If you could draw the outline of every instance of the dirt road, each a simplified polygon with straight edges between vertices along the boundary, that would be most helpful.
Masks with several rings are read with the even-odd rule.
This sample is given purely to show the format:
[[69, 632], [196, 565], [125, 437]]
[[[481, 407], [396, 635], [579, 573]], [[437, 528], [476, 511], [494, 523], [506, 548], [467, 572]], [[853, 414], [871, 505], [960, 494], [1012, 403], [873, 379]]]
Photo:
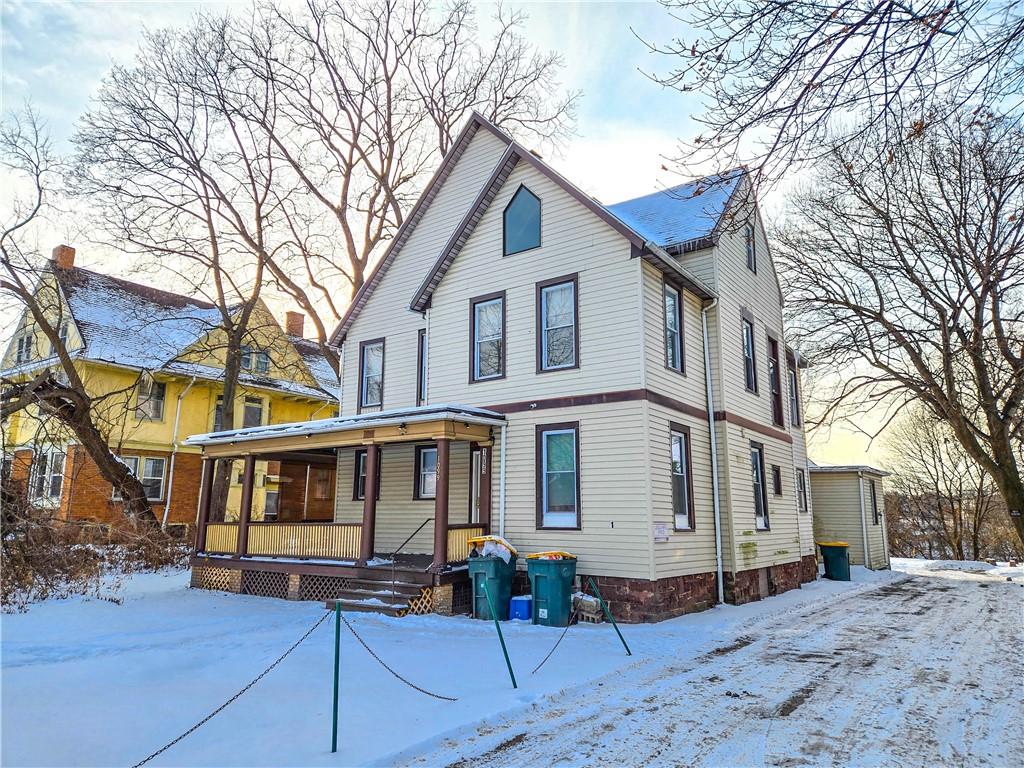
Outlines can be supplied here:
[[697, 658], [681, 663], [654, 659], [575, 692], [571, 701], [538, 705], [525, 713], [449, 738], [437, 753], [418, 756], [411, 764], [468, 766], [603, 765], [799, 766], [803, 765], [1024, 766], [1024, 620], [1024, 585], [962, 573], [932, 576], [915, 576], [746, 627]]

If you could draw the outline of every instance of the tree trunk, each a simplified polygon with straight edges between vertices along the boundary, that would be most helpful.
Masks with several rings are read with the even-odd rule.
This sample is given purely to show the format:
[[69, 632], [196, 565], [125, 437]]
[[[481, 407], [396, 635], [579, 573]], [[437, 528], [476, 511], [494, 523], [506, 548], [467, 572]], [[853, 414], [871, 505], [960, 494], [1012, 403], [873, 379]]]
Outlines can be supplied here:
[[155, 528], [159, 526], [140, 480], [112, 453], [106, 440], [88, 419], [77, 419], [69, 424], [84, 450], [96, 465], [102, 477], [113, 486], [116, 493], [121, 497], [123, 512], [130, 519], [140, 521]]

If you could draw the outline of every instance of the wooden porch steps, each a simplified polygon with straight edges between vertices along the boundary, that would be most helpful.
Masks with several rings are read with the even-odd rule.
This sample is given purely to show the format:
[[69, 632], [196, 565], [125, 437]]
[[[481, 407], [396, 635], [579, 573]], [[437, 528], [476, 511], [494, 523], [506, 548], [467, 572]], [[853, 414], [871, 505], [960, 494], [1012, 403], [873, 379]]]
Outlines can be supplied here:
[[408, 608], [408, 603], [388, 603], [380, 601], [354, 600], [341, 598], [326, 601], [326, 608], [333, 611], [339, 603], [343, 612], [363, 612], [378, 613], [391, 616], [398, 616]]
[[410, 601], [421, 594], [422, 585], [399, 581], [391, 582], [390, 575], [386, 578], [378, 579], [353, 579], [347, 588], [339, 592], [337, 598], [326, 601], [326, 608], [333, 611], [340, 604], [342, 611], [374, 612], [397, 617], [409, 608]]

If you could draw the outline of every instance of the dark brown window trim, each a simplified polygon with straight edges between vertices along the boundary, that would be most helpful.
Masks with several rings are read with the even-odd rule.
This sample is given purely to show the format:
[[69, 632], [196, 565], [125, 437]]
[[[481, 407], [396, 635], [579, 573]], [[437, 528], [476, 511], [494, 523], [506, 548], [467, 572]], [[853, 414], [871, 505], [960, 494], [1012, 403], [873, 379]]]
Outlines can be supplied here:
[[[580, 365], [580, 335], [579, 312], [579, 287], [578, 272], [539, 282], [535, 286], [535, 301], [536, 373], [555, 373], [568, 370], [579, 369]], [[573, 287], [574, 311], [574, 364], [570, 366], [547, 368], [543, 367], [543, 330], [542, 293], [545, 288], [566, 284], [571, 283]]]
[[876, 482], [874, 479], [869, 479], [870, 495], [873, 519], [873, 525], [880, 525], [881, 517], [878, 502], [878, 494]]
[[[662, 283], [662, 294], [661, 298], [663, 322], [662, 332], [664, 348], [664, 365], [666, 369], [686, 376], [686, 349], [684, 327], [684, 292], [682, 288], [667, 281], [663, 274]], [[667, 288], [675, 291], [678, 297], [677, 308], [677, 323], [679, 338], [680, 354], [679, 358], [680, 368], [673, 367], [669, 362], [669, 351], [665, 331], [667, 327], [667, 317], [665, 303], [665, 296]]]
[[756, 275], [758, 271], [757, 266], [756, 229], [753, 221], [749, 221], [744, 228], [744, 246], [745, 262], [748, 269]]
[[[496, 381], [504, 379], [507, 373], [506, 367], [507, 345], [507, 300], [505, 291], [499, 291], [470, 298], [469, 303], [469, 367], [468, 380], [470, 384]], [[475, 321], [475, 308], [477, 304], [501, 298], [502, 319], [501, 332], [501, 375], [479, 379], [475, 377], [475, 359], [476, 343], [475, 332], [476, 328]]]
[[[795, 363], [787, 354], [787, 389], [790, 394], [790, 427], [802, 427], [802, 404], [800, 398], [800, 391], [799, 374]], [[796, 408], [793, 407], [795, 403]]]
[[[785, 410], [783, 392], [781, 346], [778, 337], [770, 331], [766, 329], [767, 342], [766, 346], [769, 363], [774, 362], [778, 384], [777, 392], [772, 392], [771, 365], [768, 366], [768, 385], [769, 405], [771, 413], [772, 424], [781, 429], [785, 429]], [[776, 408], [779, 418], [776, 420]]]
[[425, 404], [425, 398], [424, 363], [426, 336], [426, 328], [418, 329], [417, 338], [417, 365], [416, 388], [416, 405], [419, 406]]
[[420, 494], [421, 455], [425, 450], [436, 450], [437, 446], [435, 442], [427, 444], [417, 444], [414, 448], [413, 496], [412, 500], [434, 500], [436, 496], [424, 496]]
[[758, 532], [771, 531], [771, 517], [768, 504], [768, 492], [767, 485], [768, 479], [765, 464], [766, 457], [764, 444], [756, 441], [749, 441], [750, 450], [759, 449], [759, 454], [761, 485], [761, 490], [764, 507], [764, 518], [765, 524], [762, 528], [757, 526], [756, 517], [756, 498], [754, 507], [755, 517], [755, 523], [754, 530]]
[[770, 470], [773, 496], [779, 497], [783, 497], [782, 469], [780, 465], [772, 464], [770, 466]]
[[[512, 194], [502, 211], [502, 252], [503, 258], [517, 255], [539, 249], [543, 246], [543, 204], [541, 198], [530, 190], [526, 185], [521, 183]], [[540, 230], [539, 237], [539, 242], [537, 246], [512, 252], [507, 251], [507, 243], [505, 233], [507, 212], [509, 207], [518, 195], [520, 191], [525, 189], [537, 202], [540, 210], [539, 223]]]
[[732, 412], [715, 411], [715, 421], [725, 421], [768, 437], [776, 439], [786, 443], [793, 443], [793, 438], [789, 433], [755, 421], [748, 418]]
[[[358, 488], [360, 456], [365, 456], [367, 452], [367, 448], [362, 448], [354, 450], [353, 469], [352, 501], [363, 501], [365, 496], [359, 495]], [[378, 452], [376, 472], [377, 481], [375, 497], [379, 502], [381, 495], [381, 486], [383, 449], [379, 449]]]
[[[377, 409], [383, 409], [384, 399], [385, 372], [386, 358], [386, 341], [385, 337], [381, 337], [360, 342], [359, 349], [359, 361], [357, 395], [357, 413], [361, 413], [364, 409], [370, 411]], [[364, 385], [364, 376], [365, 348], [378, 343], [382, 346], [381, 374], [381, 402], [377, 405], [363, 405], [364, 393], [363, 389]]]
[[[745, 308], [741, 307], [740, 311], [741, 317], [741, 356], [743, 367], [743, 375], [746, 391], [760, 396], [756, 346], [756, 323], [753, 315]], [[753, 389], [747, 384], [746, 366], [747, 359], [746, 350], [746, 327], [749, 322], [750, 327], [752, 376], [753, 380]]]
[[690, 427], [670, 421], [669, 424], [670, 436], [669, 455], [671, 463], [671, 439], [672, 433], [685, 434], [687, 468], [686, 472], [689, 500], [687, 505], [689, 521], [689, 528], [678, 528], [675, 524], [675, 510], [673, 504], [673, 531], [683, 533], [690, 533], [696, 531], [696, 525], [694, 505], [695, 498], [692, 467], [692, 445]]
[[[579, 421], [571, 421], [536, 425], [535, 430], [535, 522], [537, 530], [568, 531], [578, 531], [582, 529], [580, 446], [580, 436]], [[576, 488], [576, 515], [577, 525], [573, 527], [543, 526], [543, 485], [544, 479], [543, 456], [543, 434], [548, 431], [563, 430], [574, 429], [575, 437]]]

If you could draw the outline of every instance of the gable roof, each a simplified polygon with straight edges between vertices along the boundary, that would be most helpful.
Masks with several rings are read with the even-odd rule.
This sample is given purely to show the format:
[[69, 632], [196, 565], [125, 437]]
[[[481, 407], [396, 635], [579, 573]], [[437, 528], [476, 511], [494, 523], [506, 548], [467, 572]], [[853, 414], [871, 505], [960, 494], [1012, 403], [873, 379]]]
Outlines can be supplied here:
[[745, 169], [739, 168], [607, 206], [608, 210], [634, 230], [667, 251], [688, 250], [701, 243], [712, 244], [715, 233], [722, 218], [746, 174]]
[[[84, 347], [71, 353], [78, 358], [149, 371], [163, 371], [215, 381], [223, 378], [223, 368], [179, 360], [178, 356], [187, 348], [221, 326], [221, 311], [212, 303], [144, 285], [79, 267], [59, 268], [51, 265], [50, 270], [67, 305], [69, 314], [82, 339]], [[316, 388], [286, 379], [243, 372], [239, 376], [240, 383], [316, 398], [336, 398], [338, 385], [331, 364], [314, 341], [286, 335], [318, 384]], [[31, 365], [45, 364], [49, 358], [33, 361]]]

